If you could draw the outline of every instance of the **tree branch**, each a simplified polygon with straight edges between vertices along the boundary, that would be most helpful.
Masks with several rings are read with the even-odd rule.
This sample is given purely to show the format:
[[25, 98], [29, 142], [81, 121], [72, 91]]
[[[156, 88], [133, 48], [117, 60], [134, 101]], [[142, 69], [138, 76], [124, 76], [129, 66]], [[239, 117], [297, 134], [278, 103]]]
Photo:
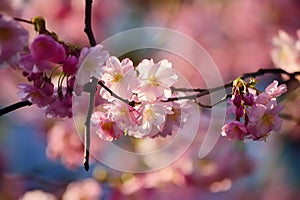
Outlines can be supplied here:
[[[233, 86], [233, 81], [231, 81], [223, 85], [212, 88], [205, 89], [199, 88], [193, 89], [195, 88], [179, 88], [171, 87], [172, 92], [197, 92], [194, 94], [184, 96], [172, 97], [165, 100], [162, 100], [162, 102], [169, 102], [187, 99], [194, 100], [200, 97], [216, 92], [225, 88], [229, 88]], [[279, 68], [274, 68], [276, 69], [260, 69], [255, 72], [248, 73], [242, 74], [241, 79], [254, 78], [265, 75], [266, 74], [284, 74], [288, 76], [289, 76], [290, 80], [296, 78], [296, 76], [300, 75], [300, 71], [294, 72], [295, 73], [290, 73], [284, 70]], [[134, 107], [135, 105], [140, 104], [140, 102], [130, 101], [121, 97], [116, 94], [105, 85], [106, 84], [101, 81], [97, 81], [99, 82], [97, 83], [110, 93], [110, 95], [127, 104]], [[207, 105], [203, 104], [198, 101], [198, 105], [205, 108], [211, 108], [216, 105], [226, 100], [226, 99], [231, 97], [231, 94], [228, 94], [219, 101], [211, 105]]]
[[85, 150], [84, 153], [84, 167], [87, 172], [89, 169], [89, 158], [90, 140], [90, 123], [92, 114], [94, 110], [95, 98], [96, 93], [97, 89], [97, 82], [98, 82], [97, 78], [93, 77], [91, 77], [90, 82], [86, 83], [84, 86], [84, 91], [90, 94], [89, 105], [88, 112], [86, 118], [85, 124], [84, 143]]
[[[98, 80], [94, 77], [91, 77], [90, 82], [85, 85], [85, 91], [90, 93], [89, 109], [86, 117], [85, 126], [84, 141], [85, 139], [84, 146], [85, 144], [84, 157], [84, 167], [87, 172], [89, 169], [89, 159], [90, 139], [90, 122], [92, 113], [94, 109], [95, 93], [96, 95], [97, 84]], [[96, 41], [93, 33], [91, 24], [92, 12], [92, 5], [93, 1], [91, 0], [85, 0], [85, 26], [84, 31], [86, 34], [88, 38], [91, 47], [95, 46], [96, 45]]]
[[23, 107], [27, 106], [31, 106], [33, 104], [28, 100], [23, 100], [25, 101], [21, 101], [8, 106], [1, 109], [0, 110], [0, 117], [8, 113]]
[[92, 5], [93, 1], [91, 0], [85, 0], [85, 25], [84, 32], [85, 32], [87, 36], [91, 47], [95, 46], [96, 45], [96, 41], [93, 33], [91, 24], [92, 12]]

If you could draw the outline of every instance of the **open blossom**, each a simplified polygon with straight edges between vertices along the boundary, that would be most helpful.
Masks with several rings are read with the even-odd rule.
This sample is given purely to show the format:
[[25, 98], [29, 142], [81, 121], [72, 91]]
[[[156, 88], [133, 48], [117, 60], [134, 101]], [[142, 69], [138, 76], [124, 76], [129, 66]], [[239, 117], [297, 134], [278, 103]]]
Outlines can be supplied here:
[[273, 48], [271, 51], [271, 57], [275, 66], [281, 68], [285, 69], [286, 71], [291, 72], [298, 71], [300, 67], [299, 59], [300, 53], [300, 46], [296, 40], [290, 36], [284, 31], [280, 30], [278, 34], [278, 36], [274, 37], [273, 42]]
[[227, 124], [226, 124], [222, 127], [222, 131], [221, 135], [224, 136], [228, 137], [230, 139], [239, 140], [243, 140], [245, 136], [246, 136], [248, 131], [247, 130], [246, 126], [242, 123], [238, 121], [234, 121]]
[[28, 32], [13, 19], [7, 15], [3, 13], [0, 13], [0, 68], [2, 68], [6, 67], [10, 65], [16, 66], [19, 60], [19, 53], [25, 49], [23, 48], [27, 45], [28, 39]]
[[92, 179], [85, 179], [79, 181], [70, 183], [67, 187], [62, 197], [62, 200], [85, 200], [83, 199], [90, 200], [97, 200], [101, 199], [102, 194], [102, 190], [101, 186], [96, 180]]
[[115, 100], [117, 101], [113, 101], [108, 112], [108, 113], [111, 117], [112, 120], [116, 122], [120, 129], [121, 129], [126, 132], [127, 128], [130, 127], [134, 126], [139, 123], [138, 122], [137, 119], [140, 114], [139, 111], [125, 103]]
[[249, 137], [255, 140], [264, 139], [265, 139], [272, 130], [277, 132], [281, 129], [282, 123], [282, 119], [278, 118], [278, 114], [283, 108], [283, 106], [277, 106], [273, 104], [266, 106], [261, 104], [257, 104], [247, 109], [247, 113], [249, 117], [249, 122], [247, 126], [248, 132], [249, 130], [250, 135]]
[[91, 124], [94, 128], [96, 132], [96, 133], [100, 138], [105, 140], [112, 141], [117, 139], [123, 135], [124, 133], [118, 126], [114, 120], [109, 119], [108, 115], [100, 111], [97, 111], [93, 113], [91, 119]]
[[270, 95], [271, 98], [278, 97], [287, 92], [287, 88], [286, 84], [280, 84], [282, 85], [278, 86], [278, 81], [276, 80], [274, 80], [265, 90], [266, 93]]
[[18, 84], [18, 88], [20, 89], [19, 95], [22, 99], [23, 100], [28, 100], [34, 104], [42, 108], [50, 104], [54, 100], [48, 92], [47, 93], [48, 89], [44, 90], [41, 88], [36, 87], [31, 85], [25, 84]]
[[76, 85], [81, 86], [90, 81], [90, 77], [95, 76], [93, 77], [99, 78], [102, 76], [104, 69], [104, 65], [109, 56], [108, 52], [105, 50], [103, 50], [103, 46], [98, 44], [99, 45], [93, 46], [95, 47], [86, 48], [86, 47], [82, 49], [79, 57], [78, 64], [79, 73], [77, 74]]
[[152, 59], [150, 60], [144, 59], [137, 67], [139, 74], [139, 78], [141, 82], [141, 86], [136, 90], [140, 99], [148, 101], [154, 101], [158, 99], [168, 99], [171, 95], [171, 91], [170, 87], [178, 80], [178, 76], [172, 68], [172, 64], [166, 60], [163, 60], [155, 64]]
[[41, 190], [31, 190], [33, 191], [28, 191], [19, 199], [22, 200], [57, 200], [56, 196], [53, 194], [45, 192]]
[[172, 114], [171, 106], [167, 104], [157, 103], [148, 103], [141, 105], [138, 125], [134, 127], [130, 127], [128, 130], [128, 134], [137, 138], [152, 137], [162, 131], [164, 125], [166, 121], [167, 114]]
[[[106, 86], [110, 88], [114, 93], [121, 97], [126, 99], [130, 99], [132, 95], [132, 91], [139, 85], [139, 80], [138, 82], [136, 71], [134, 70], [133, 63], [130, 59], [126, 58], [120, 62], [118, 58], [113, 56], [106, 61], [105, 69], [105, 72], [101, 78], [101, 80], [105, 82]], [[107, 99], [112, 99], [111, 95], [104, 89], [102, 88], [100, 92], [101, 96], [102, 96]]]

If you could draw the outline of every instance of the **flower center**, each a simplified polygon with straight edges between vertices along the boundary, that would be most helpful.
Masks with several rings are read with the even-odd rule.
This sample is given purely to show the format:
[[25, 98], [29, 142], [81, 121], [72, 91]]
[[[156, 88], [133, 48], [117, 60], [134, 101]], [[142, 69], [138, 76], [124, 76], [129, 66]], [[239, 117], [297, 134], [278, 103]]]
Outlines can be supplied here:
[[116, 83], [120, 81], [123, 77], [121, 73], [118, 72], [113, 75], [113, 79], [112, 82]]
[[149, 109], [144, 113], [144, 117], [146, 121], [152, 121], [150, 120], [155, 119], [155, 112], [154, 114], [153, 110]]
[[157, 78], [153, 75], [152, 74], [149, 78], [149, 84], [152, 86], [159, 86], [159, 84]]
[[269, 114], [265, 114], [264, 116], [263, 114], [262, 120], [264, 124], [269, 126], [273, 124], [274, 120], [274, 116]]
[[101, 129], [102, 127], [103, 131], [107, 132], [106, 131], [108, 132], [112, 131], [114, 123], [115, 122], [104, 122], [103, 124], [102, 122]]

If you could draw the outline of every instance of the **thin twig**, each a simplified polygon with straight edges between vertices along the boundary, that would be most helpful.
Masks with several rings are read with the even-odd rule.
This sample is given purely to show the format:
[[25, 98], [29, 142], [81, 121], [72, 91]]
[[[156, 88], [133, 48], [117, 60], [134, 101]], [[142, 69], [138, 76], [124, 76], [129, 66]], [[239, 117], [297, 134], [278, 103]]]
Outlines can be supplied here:
[[296, 124], [300, 124], [300, 118], [295, 117], [289, 114], [284, 113], [280, 113], [279, 116], [280, 118], [291, 121], [295, 122]]
[[93, 77], [91, 77], [90, 82], [86, 83], [84, 86], [84, 91], [89, 93], [90, 96], [89, 103], [88, 113], [87, 114], [85, 123], [84, 144], [84, 167], [87, 172], [89, 169], [89, 158], [90, 140], [90, 123], [92, 114], [94, 110], [95, 98], [96, 93], [97, 89], [97, 82], [98, 82], [97, 78]]
[[[97, 84], [98, 80], [94, 77], [91, 77], [90, 82], [85, 85], [89, 84], [85, 91], [90, 93], [90, 97], [88, 113], [87, 114], [85, 124], [85, 131], [84, 138], [85, 142], [84, 161], [84, 167], [87, 172], [89, 169], [89, 158], [90, 138], [90, 122], [92, 113], [94, 109], [95, 93], [96, 95]], [[92, 47], [96, 45], [96, 41], [93, 33], [91, 24], [92, 12], [92, 5], [93, 1], [91, 0], [85, 0], [85, 26], [84, 31], [86, 34], [88, 38], [91, 47]]]
[[91, 48], [92, 47], [96, 45], [96, 41], [93, 33], [91, 24], [92, 10], [92, 5], [93, 1], [91, 0], [85, 0], [85, 26], [84, 31], [86, 34], [90, 43]]
[[29, 20], [24, 19], [16, 17], [14, 17], [14, 20], [26, 23], [31, 24], [33, 24], [33, 22]]
[[27, 106], [31, 106], [33, 104], [28, 100], [23, 100], [25, 101], [21, 101], [8, 106], [1, 109], [0, 110], [0, 116], [2, 116], [8, 113], [23, 107]]
[[[245, 79], [253, 77], [254, 78], [265, 75], [266, 74], [284, 74], [290, 77], [290, 79], [294, 79], [296, 76], [300, 75], [300, 71], [294, 72], [295, 73], [290, 73], [282, 69], [278, 68], [270, 69], [260, 69], [255, 72], [247, 73], [242, 74], [240, 77], [241, 79]], [[233, 81], [231, 81], [221, 86], [216, 87], [212, 88], [205, 89], [201, 88], [179, 88], [171, 87], [171, 90], [175, 92], [197, 92], [199, 93], [197, 97], [200, 97], [208, 94], [214, 92], [218, 91], [222, 89], [231, 87], [233, 83]]]
[[112, 97], [114, 97], [119, 100], [133, 107], [137, 104], [139, 104], [139, 103], [134, 101], [130, 101], [127, 99], [125, 99], [121, 97], [116, 94], [105, 85], [102, 81], [98, 81], [98, 84], [102, 87], [108, 92], [109, 92]]

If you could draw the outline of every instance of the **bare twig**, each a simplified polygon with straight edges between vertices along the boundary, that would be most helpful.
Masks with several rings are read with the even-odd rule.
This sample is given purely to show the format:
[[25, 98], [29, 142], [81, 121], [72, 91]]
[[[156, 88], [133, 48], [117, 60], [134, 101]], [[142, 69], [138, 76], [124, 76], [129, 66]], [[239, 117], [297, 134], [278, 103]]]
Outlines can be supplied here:
[[91, 0], [85, 0], [85, 26], [84, 31], [86, 34], [90, 43], [90, 46], [94, 46], [96, 45], [96, 41], [93, 33], [91, 24], [92, 10], [92, 5], [93, 1]]
[[23, 107], [27, 106], [31, 106], [33, 104], [28, 100], [23, 100], [25, 101], [21, 101], [8, 106], [1, 109], [0, 110], [0, 116], [2, 116], [8, 113]]
[[[92, 113], [94, 109], [95, 93], [96, 95], [97, 84], [98, 80], [94, 77], [91, 77], [90, 82], [85, 85], [85, 91], [90, 93], [90, 97], [88, 113], [87, 114], [85, 124], [85, 131], [84, 138], [85, 142], [84, 161], [84, 167], [87, 172], [89, 169], [89, 158], [90, 138], [90, 122]], [[91, 24], [92, 12], [92, 5], [93, 1], [91, 0], [85, 0], [85, 26], [84, 31], [86, 34], [90, 43], [91, 48], [92, 47], [96, 45], [96, 41], [93, 33]]]
[[84, 154], [84, 167], [87, 172], [89, 169], [89, 158], [90, 140], [90, 123], [92, 114], [94, 110], [95, 98], [96, 91], [97, 89], [97, 85], [98, 79], [94, 77], [91, 77], [90, 82], [86, 83], [84, 86], [84, 91], [88, 93], [89, 93], [90, 97], [89, 101], [89, 105], [88, 112], [86, 117], [85, 126], [85, 131], [84, 138], [85, 142], [84, 143], [85, 147]]

